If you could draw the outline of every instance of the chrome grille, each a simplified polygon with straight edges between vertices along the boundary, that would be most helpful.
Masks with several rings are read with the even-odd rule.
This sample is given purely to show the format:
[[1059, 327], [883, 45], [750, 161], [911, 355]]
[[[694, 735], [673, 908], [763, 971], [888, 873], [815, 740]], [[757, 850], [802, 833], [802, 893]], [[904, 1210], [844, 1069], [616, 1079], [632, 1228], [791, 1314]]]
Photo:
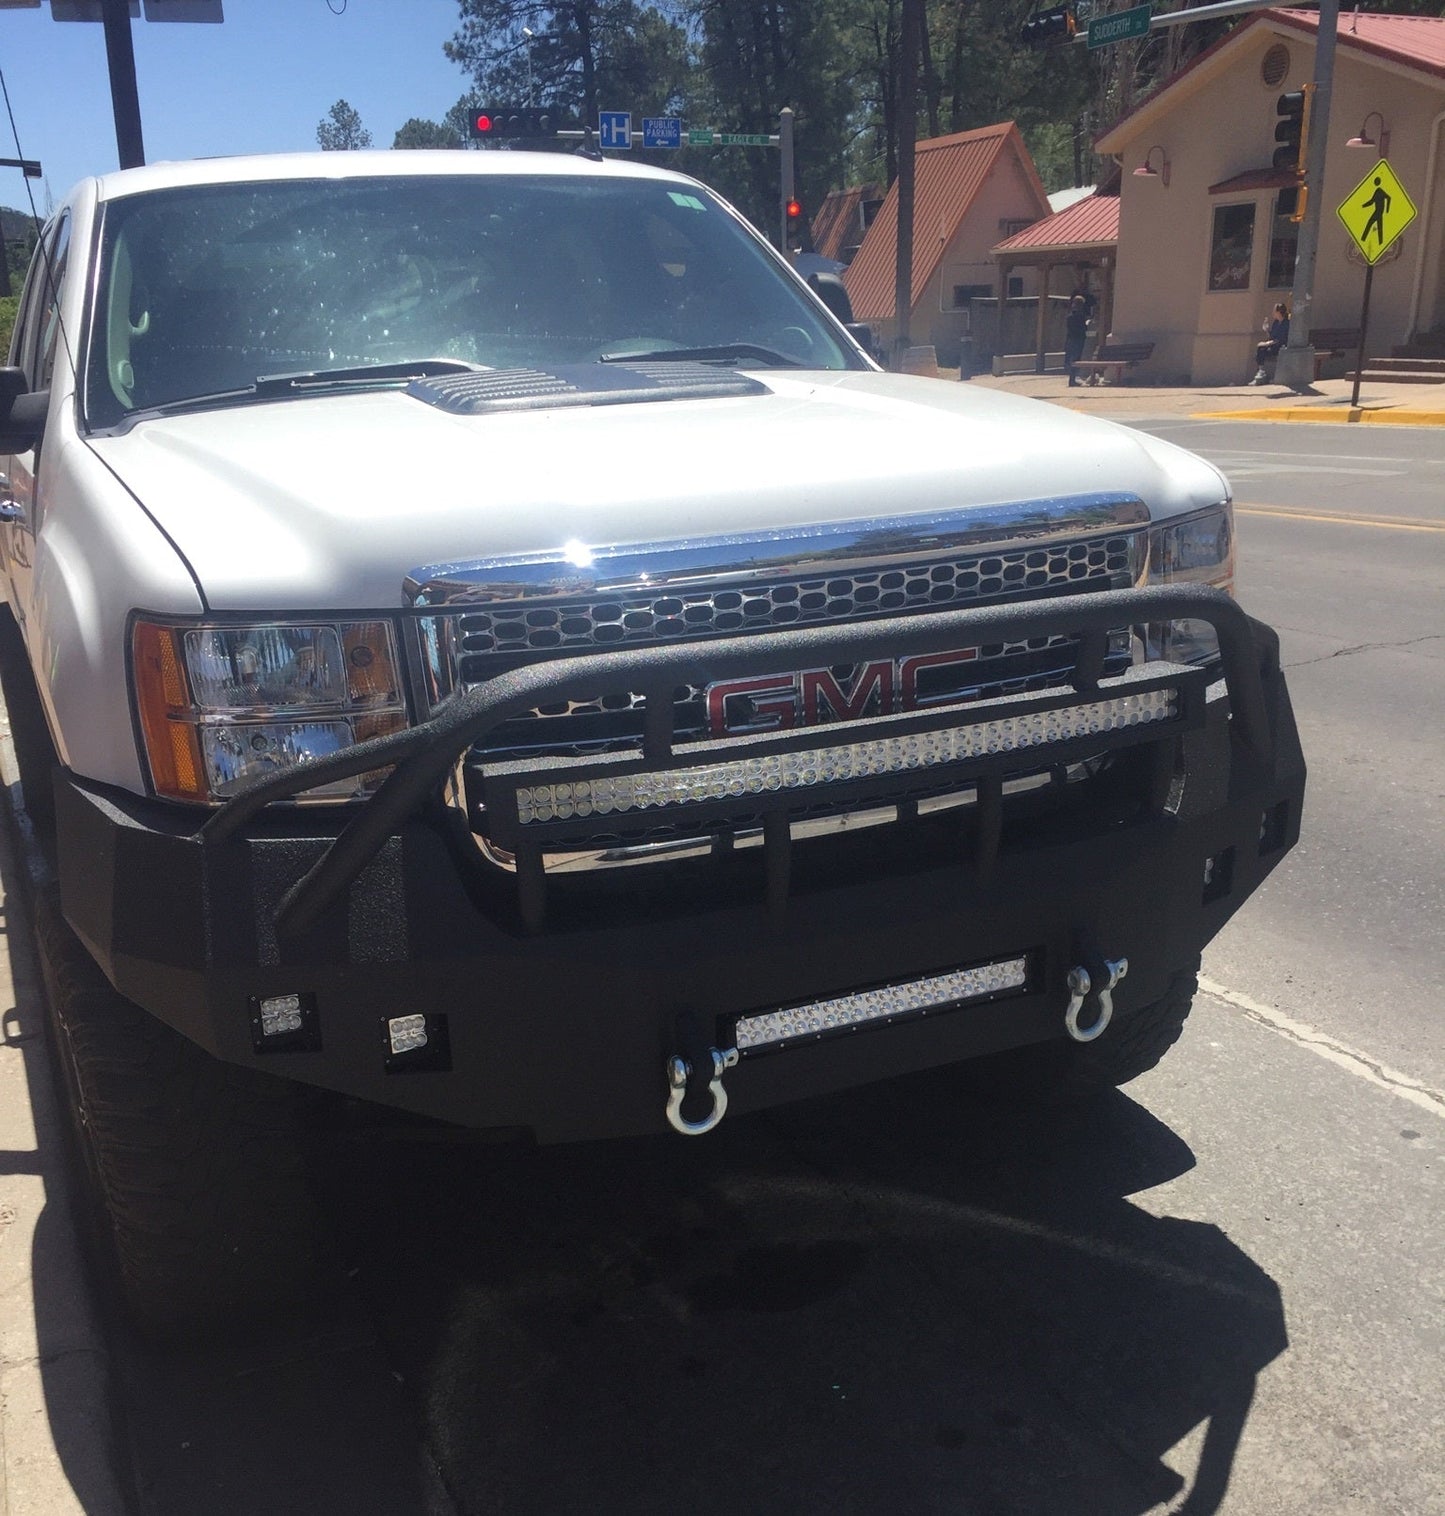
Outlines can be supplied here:
[[498, 671], [504, 657], [649, 645], [806, 624], [834, 624], [990, 600], [1128, 586], [1135, 581], [1137, 534], [1122, 533], [1089, 540], [954, 556], [903, 565], [768, 580], [744, 586], [681, 588], [583, 597], [543, 605], [520, 603], [454, 613], [457, 671], [463, 684], [473, 684]]

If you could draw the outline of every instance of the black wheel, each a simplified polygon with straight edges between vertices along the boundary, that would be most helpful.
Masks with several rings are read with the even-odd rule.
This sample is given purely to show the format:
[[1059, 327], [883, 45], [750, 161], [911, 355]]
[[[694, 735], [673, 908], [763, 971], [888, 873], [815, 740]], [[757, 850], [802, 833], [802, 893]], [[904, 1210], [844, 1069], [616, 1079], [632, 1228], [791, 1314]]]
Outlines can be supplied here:
[[51, 772], [57, 760], [21, 633], [8, 606], [0, 607], [0, 681], [11, 726], [11, 735], [26, 812], [40, 836], [48, 839], [53, 832], [55, 815]]
[[1067, 1044], [1070, 1079], [1082, 1091], [1102, 1090], [1125, 1084], [1156, 1066], [1178, 1039], [1189, 1014], [1197, 986], [1198, 961], [1174, 974], [1163, 998], [1124, 1014], [1116, 1012], [1115, 1020], [1095, 1042]]
[[90, 1228], [102, 1266], [112, 1275], [133, 1322], [152, 1340], [222, 1335], [301, 1302], [310, 1281], [314, 1262], [315, 1218], [305, 1183], [291, 1088], [282, 1080], [220, 1062], [117, 993], [63, 920], [54, 886], [35, 896], [36, 938], [59, 1077], [85, 1172]]

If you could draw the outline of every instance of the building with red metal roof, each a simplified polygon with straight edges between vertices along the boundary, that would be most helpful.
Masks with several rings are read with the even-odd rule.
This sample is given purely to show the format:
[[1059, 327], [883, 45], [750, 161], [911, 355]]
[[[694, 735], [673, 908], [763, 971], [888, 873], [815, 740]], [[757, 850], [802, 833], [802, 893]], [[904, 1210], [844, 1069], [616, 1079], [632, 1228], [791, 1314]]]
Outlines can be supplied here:
[[862, 243], [864, 236], [884, 197], [884, 189], [880, 184], [869, 184], [829, 191], [811, 222], [810, 229], [814, 252], [845, 265], [851, 262]]
[[[1155, 344], [1143, 375], [1158, 382], [1223, 383], [1244, 381], [1254, 369], [1254, 347], [1274, 302], [1291, 300], [1298, 230], [1290, 215], [1299, 195], [1297, 176], [1273, 165], [1278, 99], [1314, 80], [1319, 17], [1314, 11], [1283, 8], [1256, 12], [1100, 136], [1095, 151], [1115, 156], [1122, 168], [1114, 310], [1108, 331], [1119, 341]], [[1360, 325], [1365, 263], [1335, 210], [1367, 182], [1378, 159], [1385, 156], [1418, 213], [1375, 265], [1366, 345], [1371, 353], [1445, 351], [1445, 18], [1348, 12], [1340, 17], [1323, 183], [1309, 188], [1321, 201], [1321, 229], [1310, 314], [1311, 329], [1343, 331]], [[1387, 214], [1403, 226], [1405, 206], [1392, 201]]]
[[[998, 298], [992, 250], [997, 241], [1050, 214], [1047, 195], [1016, 124], [1007, 122], [916, 143], [914, 238], [911, 278], [910, 342], [935, 346], [940, 363], [956, 364], [962, 339], [970, 333], [970, 306], [976, 301]], [[872, 324], [884, 350], [892, 347], [898, 332], [895, 310], [898, 186], [891, 186], [844, 276], [856, 319]]]

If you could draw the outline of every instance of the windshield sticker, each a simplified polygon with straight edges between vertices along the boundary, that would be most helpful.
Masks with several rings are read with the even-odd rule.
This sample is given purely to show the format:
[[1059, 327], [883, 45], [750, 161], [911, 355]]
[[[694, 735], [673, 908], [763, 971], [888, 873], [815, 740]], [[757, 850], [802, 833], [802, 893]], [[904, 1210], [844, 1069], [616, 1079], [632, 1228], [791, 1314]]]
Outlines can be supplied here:
[[696, 196], [672, 190], [669, 194], [671, 200], [678, 206], [699, 211], [705, 210], [704, 203]]

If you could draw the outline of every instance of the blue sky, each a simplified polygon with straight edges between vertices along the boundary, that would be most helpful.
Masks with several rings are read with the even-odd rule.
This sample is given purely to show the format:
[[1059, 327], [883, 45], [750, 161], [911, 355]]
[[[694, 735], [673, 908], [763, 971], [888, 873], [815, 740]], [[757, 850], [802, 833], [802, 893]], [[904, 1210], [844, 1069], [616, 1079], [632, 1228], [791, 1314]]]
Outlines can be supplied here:
[[[412, 115], [438, 120], [467, 90], [467, 76], [442, 53], [442, 44], [457, 30], [458, 0], [323, 0], [222, 0], [226, 19], [221, 25], [132, 22], [146, 157], [150, 161], [241, 153], [316, 149], [316, 124], [341, 97], [359, 112], [377, 147], [390, 147], [394, 133]], [[57, 201], [77, 179], [118, 167], [103, 34], [100, 24], [54, 22], [47, 2], [39, 9], [0, 9], [0, 62], [19, 134], [20, 154], [0, 107], [0, 156], [40, 159], [46, 180], [31, 182], [43, 214], [46, 188]], [[25, 183], [17, 169], [0, 169], [0, 204], [27, 208]]]

